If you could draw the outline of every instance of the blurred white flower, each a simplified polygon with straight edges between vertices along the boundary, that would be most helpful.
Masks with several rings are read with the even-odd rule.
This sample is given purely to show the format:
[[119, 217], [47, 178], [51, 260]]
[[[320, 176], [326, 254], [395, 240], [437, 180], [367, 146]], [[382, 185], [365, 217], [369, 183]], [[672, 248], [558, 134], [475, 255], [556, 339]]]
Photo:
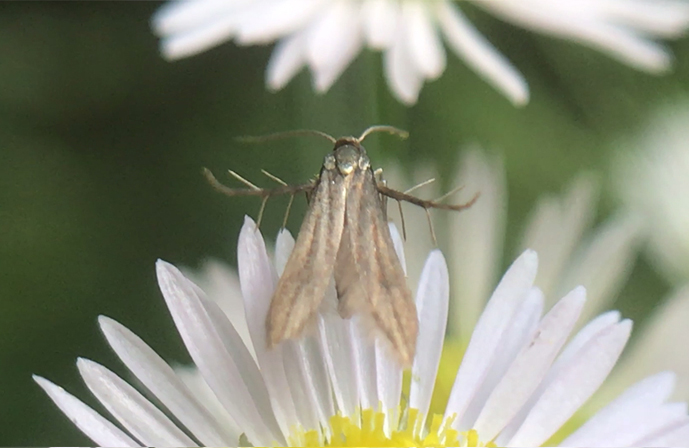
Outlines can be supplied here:
[[[154, 399], [155, 404], [110, 370], [93, 361], [80, 358], [76, 364], [88, 388], [122, 427], [124, 431], [57, 385], [39, 376], [33, 378], [78, 428], [100, 446], [234, 446], [249, 443], [255, 446], [474, 446], [491, 442], [501, 446], [542, 446], [601, 385], [616, 362], [630, 335], [631, 321], [621, 320], [618, 312], [608, 312], [592, 320], [569, 340], [587, 298], [584, 287], [576, 287], [544, 313], [544, 295], [533, 285], [539, 263], [535, 252], [527, 249], [504, 274], [477, 323], [454, 384], [444, 416], [428, 413], [443, 345], [449, 300], [449, 274], [442, 254], [436, 249], [427, 257], [415, 299], [419, 313], [419, 335], [407, 403], [402, 403], [402, 372], [378, 342], [371, 343], [357, 323], [326, 312], [318, 316], [313, 334], [267, 351], [265, 341], [265, 316], [278, 277], [295, 242], [287, 231], [279, 233], [274, 264], [269, 260], [262, 236], [248, 217], [241, 232], [238, 247], [239, 278], [245, 319], [244, 327], [253, 346], [253, 356], [221, 307], [173, 266], [160, 260], [157, 265], [159, 285], [180, 334], [196, 366], [177, 373], [131, 331], [113, 320], [102, 316], [98, 322], [112, 348]], [[674, 384], [674, 374], [664, 371], [634, 385], [565, 439], [562, 446], [688, 446], [689, 420], [685, 403], [668, 403]], [[218, 269], [211, 275], [210, 282], [236, 288]], [[227, 290], [225, 300], [238, 300], [237, 290]], [[398, 251], [403, 244], [393, 225], [392, 232]], [[325, 300], [336, 300], [333, 287]]]
[[[471, 23], [457, 3], [449, 0], [178, 0], [170, 2], [158, 11], [153, 19], [153, 29], [161, 38], [162, 53], [169, 59], [177, 59], [198, 53], [231, 39], [240, 45], [266, 44], [279, 40], [268, 65], [265, 81], [271, 90], [281, 89], [306, 65], [310, 68], [317, 92], [326, 92], [366, 44], [371, 49], [383, 51], [385, 75], [392, 91], [399, 100], [407, 104], [415, 104], [424, 81], [438, 78], [445, 69], [446, 57], [441, 35], [452, 50], [480, 75], [517, 105], [526, 104], [529, 96], [528, 86], [520, 73]], [[676, 38], [689, 27], [689, 4], [680, 0], [472, 0], [473, 4], [508, 22], [546, 34], [576, 41], [606, 53], [635, 68], [655, 73], [666, 71], [670, 67], [672, 58], [668, 50], [654, 39]]]
[[689, 282], [689, 101], [684, 100], [656, 111], [652, 117], [633, 138], [619, 144], [619, 149], [614, 165], [614, 179], [619, 195], [625, 206], [643, 216], [648, 222], [649, 251], [653, 260], [667, 278], [676, 283]]

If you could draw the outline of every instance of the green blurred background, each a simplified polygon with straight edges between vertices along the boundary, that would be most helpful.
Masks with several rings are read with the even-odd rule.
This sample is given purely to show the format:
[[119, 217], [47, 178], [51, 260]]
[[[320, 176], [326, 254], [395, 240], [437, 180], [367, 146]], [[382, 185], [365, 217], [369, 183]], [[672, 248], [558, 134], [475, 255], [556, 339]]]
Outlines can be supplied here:
[[[669, 43], [677, 58], [673, 74], [659, 78], [635, 71], [589, 49], [515, 28], [469, 7], [464, 9], [479, 29], [523, 72], [531, 87], [531, 103], [518, 110], [450, 53], [445, 75], [424, 87], [417, 105], [407, 109], [392, 97], [383, 78], [379, 53], [364, 52], [325, 96], [314, 95], [306, 71], [277, 94], [264, 89], [264, 69], [272, 48], [223, 45], [201, 55], [169, 64], [160, 57], [148, 23], [159, 2], [86, 2], [52, 3], [17, 2], [0, 4], [0, 396], [0, 445], [89, 445], [30, 378], [33, 372], [48, 378], [95, 405], [79, 378], [74, 359], [83, 355], [124, 373], [97, 329], [96, 316], [103, 313], [124, 323], [170, 361], [187, 361], [156, 286], [154, 264], [157, 258], [193, 268], [210, 255], [236, 264], [235, 246], [244, 213], [256, 216], [259, 203], [254, 199], [229, 199], [216, 194], [199, 174], [204, 165], [218, 174], [229, 167], [261, 183], [260, 167], [290, 182], [301, 182], [317, 172], [329, 145], [311, 138], [252, 146], [238, 144], [233, 137], [312, 127], [337, 136], [355, 134], [377, 122], [409, 129], [412, 138], [403, 142], [376, 135], [366, 144], [375, 166], [394, 159], [407, 166], [436, 163], [447, 176], [452, 170], [464, 144], [475, 143], [505, 158], [509, 189], [508, 247], [513, 247], [527, 213], [540, 193], [557, 192], [582, 169], [595, 170], [603, 179], [610, 162], [610, 143], [636, 128], [655, 104], [689, 91], [689, 39]], [[641, 257], [617, 305], [626, 315], [640, 320], [669, 288]], [[264, 235], [275, 236], [285, 206], [277, 201], [266, 212]], [[598, 220], [615, 208], [606, 184]], [[299, 200], [288, 226], [295, 232], [305, 205]]]

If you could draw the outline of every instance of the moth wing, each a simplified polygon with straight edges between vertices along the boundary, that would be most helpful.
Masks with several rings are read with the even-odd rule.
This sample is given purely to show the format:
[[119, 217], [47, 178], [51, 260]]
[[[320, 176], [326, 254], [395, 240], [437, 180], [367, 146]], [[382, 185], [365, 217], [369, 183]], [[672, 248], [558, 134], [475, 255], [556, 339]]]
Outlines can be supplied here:
[[405, 274], [395, 250], [386, 218], [382, 200], [377, 190], [373, 174], [370, 170], [362, 170], [353, 174], [347, 197], [343, 233], [335, 265], [334, 273], [339, 302], [339, 312], [345, 318], [357, 313], [370, 317], [373, 324], [390, 344], [402, 365], [410, 366], [414, 356], [418, 326], [417, 311], [410, 291], [407, 286]]
[[267, 345], [271, 347], [286, 339], [295, 338], [301, 335], [306, 324], [315, 313], [323, 299], [332, 275], [344, 224], [346, 189], [345, 179], [338, 173], [324, 168], [310, 198], [309, 207], [301, 227], [293, 250], [289, 257], [272, 298], [266, 321], [267, 335]]

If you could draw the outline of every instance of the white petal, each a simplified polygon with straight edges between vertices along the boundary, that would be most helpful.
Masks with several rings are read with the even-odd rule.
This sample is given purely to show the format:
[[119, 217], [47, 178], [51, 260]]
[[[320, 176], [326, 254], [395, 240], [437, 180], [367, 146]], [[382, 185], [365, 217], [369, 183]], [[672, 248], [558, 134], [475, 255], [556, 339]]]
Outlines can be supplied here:
[[458, 326], [461, 340], [468, 340], [497, 280], [497, 268], [500, 264], [505, 228], [505, 218], [507, 207], [506, 179], [501, 160], [490, 158], [484, 151], [473, 149], [464, 154], [455, 178], [460, 180], [465, 187], [458, 195], [458, 203], [470, 200], [475, 194], [480, 192], [480, 198], [470, 209], [460, 213], [452, 213], [449, 217], [449, 228], [451, 233], [450, 258], [450, 266], [454, 266], [452, 280], [450, 331], [456, 331]]
[[234, 420], [224, 407], [196, 367], [192, 365], [177, 365], [173, 367], [176, 374], [185, 385], [194, 395], [214, 416], [219, 421], [229, 429], [238, 434], [242, 432]]
[[[388, 344], [379, 338], [375, 339], [376, 375], [377, 379], [376, 386], [379, 400], [383, 407], [383, 412], [385, 412], [385, 419], [384, 430], [389, 437], [393, 428], [395, 429], [399, 420], [398, 408], [401, 397], [403, 382], [403, 373], [396, 358], [391, 352]], [[406, 264], [403, 243], [398, 231], [394, 223], [390, 222], [388, 225], [396, 252], [405, 273], [406, 275]]]
[[281, 276], [295, 245], [295, 241], [288, 229], [281, 229], [277, 237], [275, 247], [275, 267], [278, 277]]
[[606, 382], [605, 396], [607, 400], [620, 393], [620, 389], [660, 370], [667, 370], [674, 371], [678, 377], [677, 386], [673, 395], [674, 399], [685, 401], [689, 400], [689, 352], [683, 344], [672, 342], [689, 340], [689, 328], [687, 324], [689, 320], [689, 284], [664, 301], [661, 307], [654, 312], [645, 325], [621, 363], [615, 371], [610, 381]]
[[584, 285], [587, 289], [588, 304], [582, 316], [582, 321], [588, 321], [592, 315], [596, 315], [607, 307], [615, 298], [631, 272], [632, 266], [637, 254], [637, 248], [641, 234], [641, 227], [639, 221], [630, 216], [619, 216], [612, 219], [597, 230], [591, 241], [586, 242], [575, 254], [567, 269], [559, 287], [560, 291], [569, 289], [575, 285]]
[[178, 59], [200, 53], [220, 44], [232, 38], [236, 31], [240, 18], [236, 12], [234, 11], [221, 14], [215, 14], [204, 23], [196, 26], [177, 31], [163, 38], [160, 45], [163, 56], [169, 59]]
[[514, 105], [523, 105], [527, 103], [529, 98], [529, 91], [526, 82], [522, 76], [503, 55], [498, 52], [473, 26], [460, 10], [446, 0], [442, 0], [437, 6], [436, 16], [450, 46], [466, 63], [489, 83], [502, 92]]
[[534, 286], [529, 293], [502, 336], [495, 356], [495, 360], [491, 366], [482, 385], [474, 397], [460, 423], [460, 427], [473, 427], [486, 402], [513, 362], [522, 349], [534, 336], [543, 312], [544, 304], [544, 298], [542, 292]]
[[661, 46], [638, 35], [632, 30], [592, 17], [583, 17], [579, 14], [566, 14], [556, 5], [549, 2], [531, 0], [530, 2], [503, 2], [481, 1], [481, 5], [498, 16], [516, 24], [544, 33], [558, 36], [586, 44], [639, 69], [655, 72], [661, 72], [667, 70], [671, 62], [671, 55]]
[[188, 428], [197, 440], [206, 445], [219, 446], [232, 445], [239, 440], [239, 432], [230, 432], [219, 423], [214, 417], [192, 394], [175, 373], [169, 365], [138, 337], [125, 327], [113, 320], [104, 316], [99, 316], [99, 325], [110, 345], [118, 356], [144, 386], [149, 389], [164, 406], [183, 424]]
[[559, 301], [544, 317], [540, 323], [531, 341], [523, 347], [521, 351], [511, 364], [502, 380], [497, 385], [488, 399], [474, 426], [478, 433], [487, 440], [492, 440], [509, 422], [518, 412], [545, 377], [553, 361], [570, 334], [585, 302], [585, 288], [579, 287]]
[[147, 400], [136, 390], [112, 372], [95, 362], [79, 357], [77, 364], [80, 373], [88, 388], [110, 413], [130, 432], [147, 446], [198, 446], [157, 408]]
[[376, 408], [378, 404], [376, 361], [375, 345], [369, 334], [368, 330], [356, 315], [349, 319], [347, 323], [350, 327], [351, 346], [353, 350], [353, 359], [357, 382], [358, 393], [360, 401], [361, 409]]
[[264, 241], [253, 220], [245, 216], [245, 221], [240, 233], [238, 244], [238, 268], [249, 328], [261, 371], [267, 386], [276, 416], [284, 433], [288, 432], [290, 428], [299, 423], [298, 417], [285, 372], [281, 351], [279, 347], [273, 350], [267, 350], [265, 323], [272, 296], [277, 280], [277, 276], [273, 269], [267, 254]]
[[399, 259], [406, 276], [407, 273], [407, 268], [404, 247], [404, 243], [400, 235], [396, 225], [393, 222], [389, 222], [388, 224], [390, 232], [393, 242], [396, 253]]
[[[321, 337], [323, 351], [335, 398], [339, 411], [345, 416], [354, 418], [359, 402], [358, 387], [353, 358], [353, 350], [351, 343], [349, 322], [345, 321], [336, 314], [318, 316], [319, 330]], [[334, 286], [329, 293], [335, 295]]]
[[306, 35], [303, 33], [297, 33], [280, 41], [276, 46], [272, 53], [266, 69], [266, 83], [269, 89], [274, 91], [282, 89], [300, 70], [304, 65], [306, 61]]
[[307, 381], [305, 371], [303, 355], [299, 342], [294, 340], [288, 340], [281, 344], [280, 348], [284, 365], [284, 370], [287, 382], [289, 385], [291, 393], [294, 398], [294, 404], [299, 422], [301, 427], [307, 430], [315, 430], [319, 429], [320, 422], [319, 422], [315, 404], [314, 389]]
[[567, 345], [558, 357], [551, 367], [546, 377], [542, 382], [524, 407], [520, 410], [518, 414], [500, 434], [495, 443], [501, 445], [505, 445], [514, 435], [526, 418], [531, 409], [546, 389], [558, 376], [562, 368], [568, 366], [570, 361], [590, 340], [598, 335], [603, 331], [618, 323], [620, 319], [620, 313], [616, 311], [611, 311], [601, 315], [594, 319], [581, 329]]
[[235, 269], [224, 262], [217, 259], [209, 259], [204, 261], [200, 269], [196, 270], [183, 270], [184, 275], [198, 285], [205, 296], [210, 300], [218, 304], [242, 340], [254, 359], [255, 355], [246, 320], [244, 307], [238, 275]]
[[323, 343], [320, 339], [320, 334], [316, 333], [313, 337], [309, 337], [305, 338], [299, 342], [301, 369], [316, 413], [322, 427], [327, 427], [331, 416], [335, 415], [335, 410], [332, 395], [332, 388], [327, 371], [325, 359], [321, 348]]
[[421, 276], [417, 293], [417, 307], [419, 318], [419, 331], [417, 339], [416, 354], [412, 368], [411, 385], [409, 396], [409, 407], [418, 409], [420, 418], [416, 432], [423, 428], [429, 408], [439, 364], [445, 335], [449, 302], [449, 276], [446, 263], [444, 258], [439, 250], [434, 250], [429, 256]]
[[383, 54], [384, 70], [387, 81], [394, 94], [400, 101], [408, 105], [416, 103], [420, 91], [423, 84], [423, 75], [417, 70], [404, 37], [404, 29], [401, 24], [398, 24], [392, 46]]
[[600, 9], [597, 13], [611, 22], [621, 24], [645, 33], [668, 38], [679, 37], [689, 28], [689, 6], [685, 1], [665, 0], [610, 0], [604, 1], [588, 0], [586, 7]]
[[363, 3], [361, 12], [363, 24], [363, 29], [368, 45], [375, 49], [385, 49], [392, 45], [395, 34], [399, 12], [399, 6], [397, 2], [393, 0], [367, 0]]
[[541, 266], [535, 282], [544, 292], [546, 296], [552, 302], [560, 291], [555, 290], [564, 269], [574, 250], [578, 245], [582, 235], [589, 226], [593, 216], [595, 200], [597, 196], [598, 188], [592, 177], [586, 173], [577, 177], [571, 184], [563, 197], [550, 196], [542, 198], [531, 213], [521, 247], [536, 250], [541, 261]]
[[164, 36], [187, 31], [192, 28], [200, 27], [217, 17], [221, 16], [230, 15], [246, 2], [247, 4], [247, 0], [178, 0], [168, 2], [155, 13], [152, 19], [152, 25], [157, 35]]
[[643, 440], [639, 440], [634, 446], [672, 447], [684, 447], [689, 446], [689, 422], [685, 422], [684, 424], [677, 425], [659, 433], [652, 437]]
[[309, 30], [307, 46], [307, 59], [314, 76], [315, 89], [321, 93], [326, 92], [359, 52], [363, 42], [363, 36], [360, 28], [358, 7], [352, 1], [336, 1], [325, 11], [321, 17]]
[[137, 447], [141, 446], [113, 424], [81, 401], [58, 386], [46, 379], [37, 375], [33, 375], [34, 380], [48, 395], [60, 409], [71, 421], [76, 426], [88, 437], [99, 446], [118, 447]]
[[445, 52], [434, 23], [433, 24], [428, 5], [420, 2], [404, 2], [402, 5], [402, 18], [405, 30], [404, 36], [408, 43], [411, 57], [415, 63], [418, 70], [423, 76], [431, 79], [435, 79], [439, 77], [445, 69], [446, 61]]
[[508, 327], [511, 320], [520, 307], [533, 283], [538, 266], [538, 259], [536, 253], [532, 251], [525, 251], [512, 265], [505, 274], [494, 292], [477, 324], [457, 375], [446, 409], [446, 418], [456, 412], [457, 417], [453, 426], [458, 425], [466, 409], [484, 380], [495, 357], [501, 337]]
[[686, 403], [668, 403], [661, 407], [652, 410], [646, 409], [642, 415], [628, 415], [624, 422], [624, 426], [618, 429], [628, 432], [624, 433], [616, 432], [608, 435], [608, 437], [601, 439], [601, 447], [618, 445], [623, 446], [649, 446], [642, 442], [648, 439], [652, 439], [671, 430], [689, 423], [689, 417], [687, 417], [687, 410], [688, 408]]
[[398, 407], [401, 397], [403, 382], [402, 370], [398, 362], [394, 356], [390, 351], [387, 343], [378, 338], [375, 341], [376, 375], [376, 387], [379, 401], [385, 415], [384, 430], [386, 435], [390, 436], [392, 430], [397, 428], [397, 424], [399, 420], [399, 411]]
[[271, 428], [267, 423], [271, 421], [270, 414], [263, 416], [259, 410], [256, 402], [242, 376], [244, 366], [240, 367], [214, 326], [214, 321], [190, 284], [175, 267], [159, 260], [156, 267], [160, 287], [176, 326], [192, 358], [207, 382], [225, 408], [252, 441], [267, 441], [280, 440], [281, 435], [274, 424]]
[[259, 8], [254, 8], [250, 13], [245, 15], [237, 30], [237, 42], [241, 44], [266, 44], [297, 31], [308, 23], [323, 5], [323, 0], [274, 0]]
[[[322, 426], [327, 427], [329, 418], [334, 414], [334, 409], [330, 384], [326, 369], [326, 362], [321, 350], [323, 343], [320, 339], [320, 333], [316, 332], [315, 336], [309, 335], [297, 341], [290, 341], [284, 344], [283, 359], [287, 378], [292, 389], [292, 394], [295, 398], [295, 406], [302, 408], [299, 412], [301, 422], [305, 429], [318, 429]], [[296, 242], [288, 230], [282, 229], [278, 234], [275, 250], [275, 264], [277, 272], [281, 275]], [[303, 420], [308, 417], [308, 421]]]
[[568, 366], [562, 368], [558, 377], [553, 380], [530, 411], [526, 419], [513, 438], [509, 441], [508, 446], [539, 446], [555, 433], [590, 396], [594, 393], [605, 379], [616, 362], [629, 337], [631, 330], [631, 321], [625, 320], [603, 331], [587, 343], [571, 360]]
[[634, 433], [635, 428], [646, 425], [647, 418], [660, 411], [660, 407], [668, 398], [671, 393], [675, 383], [675, 375], [670, 372], [663, 372], [643, 380], [630, 388], [624, 393], [592, 417], [581, 427], [561, 443], [560, 446], [615, 446], [628, 445], [639, 437], [629, 436]]

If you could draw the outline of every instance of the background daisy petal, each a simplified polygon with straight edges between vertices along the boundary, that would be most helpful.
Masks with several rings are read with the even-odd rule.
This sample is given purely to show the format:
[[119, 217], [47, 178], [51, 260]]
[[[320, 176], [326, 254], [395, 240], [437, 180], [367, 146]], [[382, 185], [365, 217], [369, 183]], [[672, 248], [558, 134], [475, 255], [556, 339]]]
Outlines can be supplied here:
[[450, 328], [459, 327], [459, 335], [461, 339], [468, 340], [497, 280], [497, 270], [502, 254], [507, 206], [506, 178], [502, 161], [498, 158], [492, 158], [478, 148], [463, 153], [458, 172], [454, 177], [460, 180], [465, 186], [460, 194], [462, 201], [469, 200], [475, 192], [480, 192], [480, 199], [468, 210], [461, 213], [454, 213], [449, 216], [449, 227], [451, 235], [459, 235], [451, 239], [452, 243], [449, 247], [450, 263], [452, 270], [451, 321]]
[[435, 79], [439, 77], [445, 69], [446, 61], [445, 51], [427, 5], [420, 2], [404, 2], [402, 5], [402, 19], [405, 31], [404, 37], [408, 42], [410, 57], [414, 62], [419, 72], [426, 78]]
[[367, 42], [370, 47], [380, 50], [385, 49], [391, 46], [394, 38], [398, 19], [399, 9], [399, 3], [394, 0], [365, 0], [362, 6], [361, 15], [363, 22], [363, 31]]
[[499, 90], [516, 105], [523, 105], [527, 103], [529, 98], [529, 88], [523, 77], [502, 54], [493, 47], [473, 26], [457, 7], [446, 0], [438, 2], [436, 15], [439, 24], [449, 45], [466, 63], [489, 83]]
[[363, 42], [363, 38], [358, 17], [360, 7], [348, 1], [336, 1], [325, 10], [322, 15], [310, 28], [308, 32], [307, 51], [307, 61], [313, 73], [316, 92], [322, 93], [328, 90], [334, 82], [359, 52]]
[[266, 44], [295, 32], [304, 27], [323, 6], [323, 0], [274, 0], [271, 2], [267, 2], [264, 7], [253, 8], [250, 14], [244, 14], [244, 19], [238, 27], [236, 40], [241, 45], [255, 44]]

